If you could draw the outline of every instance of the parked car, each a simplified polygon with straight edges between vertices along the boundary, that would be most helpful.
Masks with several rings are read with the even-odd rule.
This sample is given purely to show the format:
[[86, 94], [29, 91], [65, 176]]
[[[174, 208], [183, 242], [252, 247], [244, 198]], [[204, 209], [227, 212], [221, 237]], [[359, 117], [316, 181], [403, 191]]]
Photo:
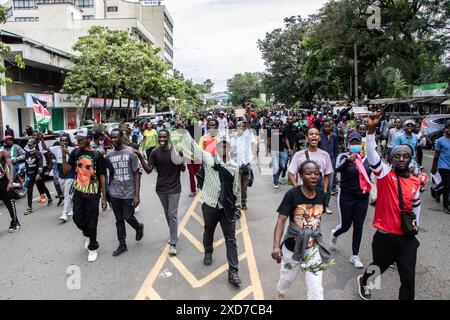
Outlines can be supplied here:
[[439, 138], [442, 134], [444, 129], [444, 126], [447, 121], [450, 121], [450, 114], [437, 114], [435, 115], [430, 115], [424, 118], [423, 122], [422, 123], [422, 128], [424, 128], [427, 135], [431, 141], [433, 146], [435, 145], [435, 140]]

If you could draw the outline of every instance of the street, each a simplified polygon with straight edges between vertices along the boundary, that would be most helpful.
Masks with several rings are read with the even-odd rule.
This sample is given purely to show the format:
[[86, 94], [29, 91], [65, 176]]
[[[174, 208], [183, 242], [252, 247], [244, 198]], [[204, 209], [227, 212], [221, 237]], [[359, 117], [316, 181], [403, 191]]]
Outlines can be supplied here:
[[[271, 257], [273, 231], [277, 216], [276, 210], [289, 186], [283, 184], [279, 190], [274, 190], [271, 175], [261, 175], [254, 165], [255, 181], [253, 187], [249, 189], [248, 212], [242, 216], [237, 228], [237, 236], [242, 284], [239, 289], [228, 284], [225, 249], [222, 232], [218, 224], [215, 236], [216, 241], [212, 267], [203, 266], [201, 198], [188, 198], [189, 181], [187, 172], [182, 175], [182, 192], [179, 210], [179, 227], [180, 239], [177, 246], [178, 256], [169, 259], [167, 241], [169, 233], [160, 202], [155, 192], [156, 174], [143, 175], [142, 181], [140, 210], [136, 215], [137, 219], [145, 224], [145, 234], [142, 241], [136, 243], [134, 230], [127, 225], [127, 242], [129, 251], [119, 257], [113, 257], [112, 253], [118, 245], [114, 215], [111, 208], [100, 214], [98, 228], [99, 254], [98, 261], [87, 263], [87, 252], [84, 248], [84, 238], [71, 219], [63, 225], [58, 219], [63, 208], [57, 208], [55, 200], [51, 207], [33, 202], [34, 212], [28, 216], [22, 215], [26, 208], [26, 198], [16, 202], [22, 229], [15, 233], [8, 234], [10, 219], [5, 207], [0, 204], [0, 271], [0, 299], [187, 299], [191, 300], [206, 299], [273, 299], [279, 275], [279, 266]], [[418, 253], [416, 272], [416, 299], [450, 299], [450, 251], [447, 246], [450, 241], [450, 217], [442, 213], [442, 205], [432, 200], [428, 184], [427, 189], [422, 195], [421, 231], [418, 238], [421, 243]], [[353, 267], [348, 260], [351, 254], [351, 229], [339, 238], [337, 248], [332, 254], [337, 263], [325, 271], [323, 277], [325, 299], [338, 300], [360, 300], [357, 292], [356, 277], [364, 271]], [[390, 268], [381, 276], [381, 290], [372, 290], [373, 299], [397, 300], [400, 283], [397, 269]], [[360, 255], [365, 266], [371, 262], [371, 245], [374, 229], [371, 225], [374, 207], [370, 206], [365, 223]], [[328, 245], [331, 231], [340, 221], [336, 203], [336, 197], [332, 197], [331, 203], [332, 215], [323, 215], [322, 233]], [[286, 298], [291, 300], [306, 299], [305, 276], [301, 273]], [[68, 266], [79, 266], [81, 273], [80, 289], [68, 289]], [[430, 170], [433, 153], [425, 150], [424, 167]], [[53, 182], [48, 180], [47, 185], [54, 196]]]

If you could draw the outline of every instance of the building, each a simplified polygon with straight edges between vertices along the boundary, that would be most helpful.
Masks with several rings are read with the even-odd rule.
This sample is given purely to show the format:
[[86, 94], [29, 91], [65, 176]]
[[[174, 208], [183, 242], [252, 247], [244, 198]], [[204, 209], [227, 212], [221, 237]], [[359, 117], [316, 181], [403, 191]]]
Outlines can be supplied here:
[[145, 0], [9, 0], [3, 6], [9, 9], [7, 22], [1, 27], [4, 29], [66, 52], [73, 54], [72, 46], [80, 36], [86, 35], [89, 29], [95, 25], [108, 27], [115, 30], [133, 30], [138, 36], [140, 40], [151, 43], [154, 47], [159, 48], [161, 57], [172, 69], [173, 63], [173, 27], [174, 23], [166, 7], [162, 5], [162, 1]]
[[[5, 65], [6, 70], [4, 75], [12, 80], [11, 84], [2, 85], [0, 90], [1, 94], [0, 109], [0, 126], [3, 134], [5, 125], [8, 124], [18, 135], [23, 132], [27, 125], [34, 125], [35, 122], [31, 96], [35, 96], [41, 100], [46, 101], [49, 108], [54, 108], [51, 110], [52, 116], [51, 127], [64, 129], [66, 116], [63, 109], [56, 109], [53, 96], [55, 92], [59, 92], [63, 85], [65, 73], [71, 66], [70, 54], [35, 41], [0, 29], [0, 37], [1, 41], [10, 47], [11, 51], [7, 54], [0, 56], [1, 62]], [[15, 55], [20, 55], [24, 61], [26, 65], [25, 69], [19, 69], [15, 64]]]
[[[36, 128], [36, 124], [33, 106], [33, 97], [45, 102], [51, 115], [51, 120], [47, 129], [54, 131], [70, 129], [75, 129], [79, 126], [82, 110], [86, 97], [76, 98], [68, 94], [58, 94], [64, 83], [65, 74], [70, 68], [72, 55], [28, 38], [0, 29], [0, 40], [11, 48], [10, 53], [0, 56], [0, 63], [4, 64], [6, 70], [4, 75], [13, 81], [9, 84], [0, 86], [1, 99], [0, 104], [0, 136], [1, 138], [7, 124], [13, 129], [17, 136], [24, 132], [25, 128], [29, 125]], [[135, 114], [139, 106], [133, 99], [128, 104], [128, 99], [116, 100], [99, 98], [91, 98], [86, 113], [86, 118], [100, 122], [113, 114], [118, 118], [127, 118]], [[25, 69], [18, 68], [15, 64], [15, 55], [21, 56], [25, 63]]]

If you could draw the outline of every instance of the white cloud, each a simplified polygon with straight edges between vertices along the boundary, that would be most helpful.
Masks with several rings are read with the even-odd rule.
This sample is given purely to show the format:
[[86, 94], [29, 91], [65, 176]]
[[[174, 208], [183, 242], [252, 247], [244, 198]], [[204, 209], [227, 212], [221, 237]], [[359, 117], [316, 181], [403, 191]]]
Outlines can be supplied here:
[[235, 73], [251, 71], [261, 71], [265, 69], [260, 52], [257, 47], [257, 39], [263, 39], [266, 33], [283, 26], [283, 19], [288, 16], [297, 15], [304, 17], [316, 12], [325, 2], [325, 0], [279, 0], [273, 1], [263, 0], [166, 0], [165, 3], [174, 21], [175, 68], [179, 69], [187, 78], [191, 78], [195, 81], [200, 82], [210, 78], [215, 84], [215, 91], [226, 90], [226, 80], [232, 77]]

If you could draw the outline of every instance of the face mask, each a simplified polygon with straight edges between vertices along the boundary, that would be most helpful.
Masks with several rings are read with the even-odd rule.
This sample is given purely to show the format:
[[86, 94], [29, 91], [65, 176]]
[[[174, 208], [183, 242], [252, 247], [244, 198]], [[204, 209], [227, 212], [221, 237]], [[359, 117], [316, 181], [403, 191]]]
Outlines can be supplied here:
[[361, 149], [361, 145], [351, 145], [350, 144], [349, 149], [352, 153], [356, 154], [360, 153]]

